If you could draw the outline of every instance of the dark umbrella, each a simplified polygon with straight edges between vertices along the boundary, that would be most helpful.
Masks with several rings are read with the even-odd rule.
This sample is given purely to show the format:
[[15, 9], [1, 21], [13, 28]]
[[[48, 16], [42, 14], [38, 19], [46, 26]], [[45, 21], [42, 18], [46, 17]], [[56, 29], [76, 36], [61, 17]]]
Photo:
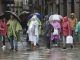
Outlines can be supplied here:
[[24, 12], [21, 12], [20, 16], [19, 16], [22, 22], [22, 20], [29, 20], [27, 19], [28, 17], [31, 13], [26, 11], [22, 11]]
[[21, 12], [20, 16], [22, 14], [30, 14], [30, 12], [25, 11]]
[[33, 17], [33, 15], [36, 15], [40, 20], [42, 17], [43, 16], [39, 13], [35, 13], [31, 14], [28, 18], [29, 19]]
[[24, 30], [25, 27], [27, 31], [27, 29], [28, 17], [31, 13], [26, 11], [24, 11], [20, 13], [22, 14], [19, 15], [21, 22], [21, 24]]
[[5, 16], [7, 19], [7, 15], [9, 20], [10, 16], [10, 15], [14, 16], [15, 19], [18, 19], [16, 20], [20, 22], [20, 17], [19, 19], [18, 15], [15, 14], [17, 13], [10, 11], [5, 11]]

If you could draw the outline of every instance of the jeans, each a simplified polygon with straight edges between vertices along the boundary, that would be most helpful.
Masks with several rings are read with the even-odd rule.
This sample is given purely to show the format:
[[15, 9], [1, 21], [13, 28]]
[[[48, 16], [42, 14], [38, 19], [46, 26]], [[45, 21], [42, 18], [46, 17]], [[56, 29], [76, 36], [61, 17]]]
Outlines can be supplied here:
[[18, 49], [18, 43], [16, 39], [14, 39], [14, 36], [10, 36], [9, 41], [10, 41], [11, 49], [15, 49], [13, 48]]

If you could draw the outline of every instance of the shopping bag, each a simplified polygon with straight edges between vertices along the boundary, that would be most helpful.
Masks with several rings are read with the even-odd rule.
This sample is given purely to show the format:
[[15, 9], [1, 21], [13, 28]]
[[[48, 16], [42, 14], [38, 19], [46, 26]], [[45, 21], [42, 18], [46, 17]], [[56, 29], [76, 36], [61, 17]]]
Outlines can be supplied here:
[[58, 35], [59, 33], [59, 32], [57, 28], [54, 28], [54, 29], [53, 35]]
[[73, 37], [70, 35], [66, 37], [66, 44], [73, 44]]

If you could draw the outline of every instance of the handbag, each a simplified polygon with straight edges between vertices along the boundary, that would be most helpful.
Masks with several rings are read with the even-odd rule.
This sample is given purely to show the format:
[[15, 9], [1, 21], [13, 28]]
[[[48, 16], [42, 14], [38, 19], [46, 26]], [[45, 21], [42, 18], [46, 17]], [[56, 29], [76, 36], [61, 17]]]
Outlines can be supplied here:
[[66, 43], [69, 44], [73, 44], [73, 37], [70, 35], [66, 37]]

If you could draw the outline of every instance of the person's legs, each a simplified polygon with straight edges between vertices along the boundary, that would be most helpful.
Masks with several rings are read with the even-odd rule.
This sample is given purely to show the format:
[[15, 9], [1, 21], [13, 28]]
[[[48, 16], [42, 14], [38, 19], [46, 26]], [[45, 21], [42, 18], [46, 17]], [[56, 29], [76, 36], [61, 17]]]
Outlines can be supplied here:
[[2, 47], [3, 51], [4, 51], [6, 47], [5, 44], [5, 36], [2, 36], [3, 41], [2, 39], [3, 45]]
[[67, 37], [63, 36], [63, 49], [67, 48], [66, 47], [66, 38]]
[[39, 42], [39, 36], [37, 36], [37, 41], [36, 45], [39, 47], [40, 47]]
[[50, 41], [49, 37], [46, 37], [46, 44], [48, 49], [50, 49]]
[[18, 48], [18, 41], [16, 40], [14, 40], [15, 49], [17, 52]]
[[12, 36], [9, 37], [10, 40], [11, 50], [15, 49], [14, 48], [14, 42], [13, 41], [14, 37]]
[[3, 36], [3, 44], [5, 47], [5, 36]]

